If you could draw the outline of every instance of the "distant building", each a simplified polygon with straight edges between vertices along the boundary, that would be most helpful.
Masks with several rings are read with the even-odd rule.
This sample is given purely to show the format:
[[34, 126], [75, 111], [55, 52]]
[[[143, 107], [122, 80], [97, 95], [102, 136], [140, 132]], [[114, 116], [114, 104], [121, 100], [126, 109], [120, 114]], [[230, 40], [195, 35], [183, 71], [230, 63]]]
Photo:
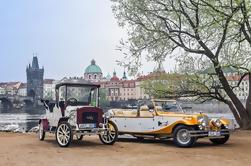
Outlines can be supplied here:
[[55, 100], [55, 86], [57, 81], [56, 81], [53, 79], [44, 79], [43, 86], [43, 99], [50, 100]]
[[103, 74], [101, 69], [97, 64], [96, 66], [96, 61], [94, 59], [90, 62], [92, 63], [85, 69], [84, 78], [86, 80], [94, 82], [97, 82], [103, 79]]
[[27, 81], [27, 96], [30, 96], [36, 98], [42, 98], [43, 96], [43, 82], [44, 72], [44, 68], [39, 68], [38, 59], [36, 56], [34, 57], [33, 58], [32, 65], [29, 64], [27, 68], [26, 67]]
[[122, 82], [122, 86], [120, 90], [121, 94], [121, 98], [122, 100], [126, 100], [137, 99], [136, 94], [136, 81], [134, 80], [123, 80]]
[[1, 83], [0, 84], [0, 94], [5, 95], [11, 95], [26, 96], [26, 85], [25, 83], [17, 82], [3, 82]]
[[[244, 77], [242, 81], [239, 86], [239, 87], [234, 88], [233, 90], [235, 94], [236, 94], [239, 99], [243, 101], [247, 99], [249, 92], [249, 77], [247, 76], [245, 77]], [[241, 78], [241, 76], [239, 75], [228, 74], [230, 75], [226, 76], [227, 81], [228, 81], [230, 86], [234, 87], [238, 85], [239, 81]]]
[[25, 83], [21, 83], [18, 89], [18, 94], [17, 92], [18, 96], [27, 96], [27, 84]]
[[0, 95], [4, 95], [5, 93], [5, 89], [1, 87], [0, 88]]

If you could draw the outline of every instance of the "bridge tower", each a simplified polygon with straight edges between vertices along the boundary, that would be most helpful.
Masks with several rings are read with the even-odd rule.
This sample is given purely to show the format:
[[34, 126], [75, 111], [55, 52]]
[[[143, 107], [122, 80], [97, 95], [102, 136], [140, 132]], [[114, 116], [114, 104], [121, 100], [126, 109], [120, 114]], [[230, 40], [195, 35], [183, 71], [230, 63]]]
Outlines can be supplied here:
[[39, 68], [39, 65], [37, 56], [33, 56], [32, 65], [29, 64], [26, 69], [27, 81], [27, 96], [32, 97], [38, 99], [43, 97], [43, 84], [44, 70], [43, 66], [42, 68]]

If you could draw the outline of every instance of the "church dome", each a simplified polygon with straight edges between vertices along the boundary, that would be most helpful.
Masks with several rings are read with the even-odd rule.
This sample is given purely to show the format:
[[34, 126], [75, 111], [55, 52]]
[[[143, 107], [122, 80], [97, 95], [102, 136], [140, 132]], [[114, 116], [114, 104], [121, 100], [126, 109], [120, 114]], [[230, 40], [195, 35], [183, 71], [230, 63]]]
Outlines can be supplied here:
[[101, 68], [97, 65], [96, 64], [95, 60], [92, 60], [91, 63], [92, 64], [88, 66], [85, 70], [85, 74], [96, 73], [102, 73], [102, 72]]

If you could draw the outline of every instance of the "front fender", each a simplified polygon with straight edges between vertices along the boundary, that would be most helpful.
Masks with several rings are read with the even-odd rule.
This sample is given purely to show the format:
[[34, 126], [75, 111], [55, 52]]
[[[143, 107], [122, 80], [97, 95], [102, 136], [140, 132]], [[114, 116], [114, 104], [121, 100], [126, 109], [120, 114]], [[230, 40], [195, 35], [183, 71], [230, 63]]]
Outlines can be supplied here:
[[58, 124], [60, 124], [62, 122], [68, 122], [69, 118], [70, 117], [63, 117], [59, 119]]
[[230, 120], [229, 119], [221, 118], [220, 120], [223, 125], [230, 125]]
[[46, 132], [47, 131], [49, 130], [49, 121], [46, 119], [40, 119], [39, 122], [40, 125], [42, 122], [43, 128]]

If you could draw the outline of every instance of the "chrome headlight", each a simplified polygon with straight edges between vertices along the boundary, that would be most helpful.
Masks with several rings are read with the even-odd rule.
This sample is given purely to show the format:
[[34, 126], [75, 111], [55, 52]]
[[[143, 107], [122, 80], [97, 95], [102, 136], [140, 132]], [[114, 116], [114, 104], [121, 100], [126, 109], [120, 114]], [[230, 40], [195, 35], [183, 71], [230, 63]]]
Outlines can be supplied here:
[[222, 124], [220, 120], [221, 119], [215, 118], [211, 120], [211, 124], [214, 125], [214, 126], [219, 128], [219, 126], [220, 128]]
[[207, 125], [206, 118], [205, 120], [204, 116], [200, 116], [200, 118], [199, 116], [197, 120], [198, 122], [201, 126], [206, 127]]
[[103, 118], [108, 119], [112, 116], [109, 114], [111, 113], [107, 112], [103, 114]]

